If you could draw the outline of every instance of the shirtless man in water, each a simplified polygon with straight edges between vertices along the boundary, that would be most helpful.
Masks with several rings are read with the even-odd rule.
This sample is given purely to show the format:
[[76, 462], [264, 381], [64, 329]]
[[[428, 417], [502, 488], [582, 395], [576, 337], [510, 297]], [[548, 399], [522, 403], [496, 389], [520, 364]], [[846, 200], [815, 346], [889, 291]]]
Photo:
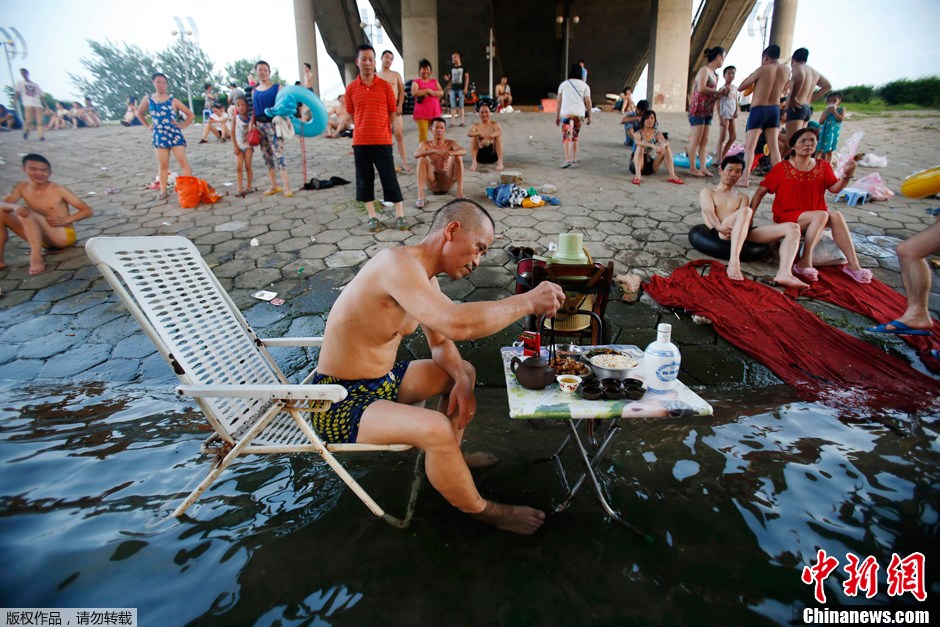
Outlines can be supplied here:
[[420, 144], [414, 155], [417, 160], [418, 199], [416, 203], [416, 208], [423, 208], [426, 204], [425, 194], [427, 189], [438, 194], [446, 193], [456, 184], [456, 198], [464, 198], [463, 183], [463, 163], [461, 157], [466, 155], [466, 150], [455, 141], [445, 138], [446, 124], [444, 118], [433, 118], [430, 125], [431, 139]]
[[[30, 261], [29, 274], [34, 275], [45, 271], [46, 267], [42, 253], [43, 247], [60, 249], [72, 246], [76, 240], [74, 223], [93, 215], [92, 209], [67, 188], [48, 181], [52, 171], [50, 162], [43, 156], [36, 154], [27, 154], [22, 161], [23, 169], [29, 180], [16, 184], [0, 205], [0, 269], [4, 269], [3, 252], [8, 236], [8, 228], [30, 244]], [[70, 206], [75, 207], [78, 212], [70, 214]]]
[[[406, 443], [421, 449], [426, 453], [426, 471], [429, 481], [454, 507], [502, 530], [527, 535], [535, 532], [543, 522], [546, 514], [530, 507], [505, 505], [485, 500], [478, 492], [460, 447], [463, 433], [476, 412], [474, 367], [462, 359], [454, 342], [489, 336], [527, 315], [553, 315], [566, 298], [560, 287], [545, 281], [532, 291], [491, 302], [454, 303], [442, 293], [436, 275], [445, 274], [454, 279], [466, 277], [476, 268], [494, 240], [494, 222], [479, 204], [468, 200], [455, 200], [442, 207], [434, 216], [427, 236], [416, 245], [385, 248], [364, 266], [342, 292], [329, 313], [314, 384], [337, 383], [347, 388], [351, 394], [318, 417], [317, 431], [328, 441], [384, 444]], [[404, 337], [413, 333], [419, 324], [424, 328], [432, 358], [396, 363], [397, 351]], [[441, 400], [436, 411], [411, 405], [440, 394]]]
[[706, 187], [699, 193], [704, 224], [715, 231], [721, 240], [730, 240], [731, 250], [727, 271], [728, 277], [734, 280], [744, 280], [740, 264], [740, 253], [745, 241], [767, 244], [782, 240], [779, 253], [780, 261], [778, 272], [773, 281], [778, 284], [789, 287], [809, 287], [792, 274], [792, 267], [799, 247], [801, 232], [799, 226], [792, 223], [778, 223], [752, 228], [753, 212], [749, 206], [748, 195], [735, 190], [735, 185], [743, 173], [744, 163], [740, 156], [728, 156], [722, 161], [719, 170], [720, 182], [713, 188]]
[[791, 71], [792, 75], [790, 91], [785, 106], [787, 113], [786, 132], [788, 136], [807, 125], [812, 116], [811, 102], [826, 95], [831, 90], [831, 83], [819, 72], [807, 64], [808, 52], [807, 48], [798, 48], [791, 56]]
[[472, 162], [470, 170], [476, 171], [479, 163], [496, 163], [495, 170], [500, 171], [504, 170], [502, 137], [500, 124], [492, 119], [490, 110], [487, 105], [482, 105], [479, 110], [480, 121], [472, 125], [468, 133], [471, 140], [471, 152]]
[[394, 93], [397, 105], [397, 114], [392, 122], [392, 133], [397, 143], [402, 161], [402, 168], [407, 174], [413, 171], [407, 161], [403, 132], [403, 106], [405, 95], [405, 86], [402, 77], [398, 72], [390, 69], [394, 58], [394, 53], [386, 49], [381, 56], [382, 70], [376, 74], [391, 85]]
[[788, 67], [779, 63], [780, 49], [778, 45], [771, 45], [762, 52], [762, 65], [743, 81], [739, 86], [739, 91], [743, 92], [753, 85], [753, 92], [746, 129], [745, 152], [745, 169], [742, 181], [737, 184], [744, 187], [749, 187], [749, 175], [754, 158], [754, 154], [760, 135], [764, 133], [766, 142], [770, 149], [771, 162], [774, 166], [782, 159], [778, 144], [780, 109], [779, 104], [791, 72]]

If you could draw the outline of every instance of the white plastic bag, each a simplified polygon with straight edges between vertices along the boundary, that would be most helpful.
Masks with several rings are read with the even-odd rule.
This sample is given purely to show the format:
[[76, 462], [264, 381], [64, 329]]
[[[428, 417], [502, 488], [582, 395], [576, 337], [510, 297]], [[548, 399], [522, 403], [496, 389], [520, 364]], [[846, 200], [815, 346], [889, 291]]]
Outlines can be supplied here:
[[874, 172], [853, 183], [852, 187], [858, 189], [863, 190], [868, 193], [871, 200], [880, 201], [887, 201], [895, 195], [884, 183], [878, 172]]
[[859, 166], [874, 168], [883, 167], [887, 167], [888, 161], [886, 156], [880, 156], [870, 153], [866, 153], [858, 162]]

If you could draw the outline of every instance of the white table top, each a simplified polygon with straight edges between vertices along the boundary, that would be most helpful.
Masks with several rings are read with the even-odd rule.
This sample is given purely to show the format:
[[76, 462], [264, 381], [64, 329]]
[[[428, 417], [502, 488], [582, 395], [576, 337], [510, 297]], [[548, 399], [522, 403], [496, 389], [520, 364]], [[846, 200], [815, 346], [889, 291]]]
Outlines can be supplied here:
[[[573, 394], [562, 393], [556, 381], [541, 390], [530, 390], [522, 387], [510, 369], [512, 356], [522, 357], [522, 347], [502, 347], [500, 351], [505, 372], [511, 419], [598, 419], [619, 417], [626, 418], [645, 418], [679, 416], [707, 416], [713, 414], [713, 408], [703, 399], [681, 382], [677, 380], [673, 391], [666, 393], [647, 393], [639, 400], [586, 400], [581, 397], [580, 389]], [[630, 373], [632, 378], [643, 379], [643, 352], [633, 345], [610, 345], [611, 347], [631, 353], [639, 361], [639, 367]]]

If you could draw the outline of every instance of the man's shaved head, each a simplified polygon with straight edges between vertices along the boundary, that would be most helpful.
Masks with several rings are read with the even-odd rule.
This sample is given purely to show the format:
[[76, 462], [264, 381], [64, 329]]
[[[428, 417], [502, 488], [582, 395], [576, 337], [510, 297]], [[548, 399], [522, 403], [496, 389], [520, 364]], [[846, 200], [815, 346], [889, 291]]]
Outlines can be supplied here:
[[472, 230], [482, 228], [487, 221], [495, 232], [495, 222], [488, 212], [480, 205], [474, 201], [467, 199], [456, 199], [446, 204], [436, 212], [432, 220], [429, 233], [434, 233], [443, 230], [447, 224], [455, 221], [460, 223], [465, 228]]

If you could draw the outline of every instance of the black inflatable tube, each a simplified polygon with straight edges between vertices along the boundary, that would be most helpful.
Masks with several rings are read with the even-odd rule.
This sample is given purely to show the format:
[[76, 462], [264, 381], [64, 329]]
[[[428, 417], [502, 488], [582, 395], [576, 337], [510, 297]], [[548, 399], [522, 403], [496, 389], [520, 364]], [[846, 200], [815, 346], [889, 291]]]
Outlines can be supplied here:
[[[724, 260], [729, 260], [731, 250], [730, 241], [720, 239], [716, 232], [703, 224], [693, 226], [688, 235], [689, 243], [697, 250], [712, 257]], [[769, 245], [750, 242], [745, 242], [740, 253], [740, 262], [756, 261], [761, 259], [769, 253]]]

